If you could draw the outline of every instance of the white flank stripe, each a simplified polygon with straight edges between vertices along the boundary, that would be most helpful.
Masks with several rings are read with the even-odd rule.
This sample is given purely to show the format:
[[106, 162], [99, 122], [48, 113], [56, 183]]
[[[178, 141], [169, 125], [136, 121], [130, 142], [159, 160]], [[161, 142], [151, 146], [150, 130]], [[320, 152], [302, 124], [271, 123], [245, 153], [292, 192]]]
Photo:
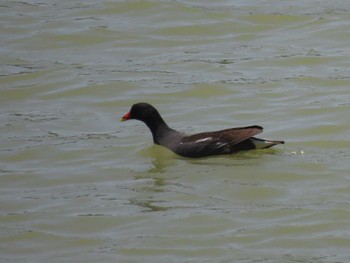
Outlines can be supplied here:
[[212, 137], [208, 137], [206, 138], [200, 139], [195, 142], [197, 143], [211, 140], [214, 138]]

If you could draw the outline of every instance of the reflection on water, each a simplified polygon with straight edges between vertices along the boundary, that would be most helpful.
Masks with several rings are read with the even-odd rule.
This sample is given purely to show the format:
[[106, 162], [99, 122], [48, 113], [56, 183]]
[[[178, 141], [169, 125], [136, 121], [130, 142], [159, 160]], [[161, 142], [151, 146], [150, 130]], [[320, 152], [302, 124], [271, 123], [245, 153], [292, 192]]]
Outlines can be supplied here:
[[131, 205], [136, 205], [142, 207], [140, 208], [145, 208], [145, 211], [143, 212], [155, 212], [166, 211], [170, 208], [161, 206], [153, 204], [156, 203], [160, 203], [160, 201], [154, 200], [141, 200], [143, 201], [133, 199], [129, 201]]

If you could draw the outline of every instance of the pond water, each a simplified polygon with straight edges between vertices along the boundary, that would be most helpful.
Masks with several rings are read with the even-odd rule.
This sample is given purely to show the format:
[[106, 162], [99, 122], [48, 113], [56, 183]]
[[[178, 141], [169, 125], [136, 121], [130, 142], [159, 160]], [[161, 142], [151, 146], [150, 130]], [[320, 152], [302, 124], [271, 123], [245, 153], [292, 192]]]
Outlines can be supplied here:
[[[312, 262], [329, 263], [350, 261], [350, 124], [350, 49], [349, 40], [350, 18], [350, 1], [339, 1], [246, 1], [81, 1], [5, 1], [0, 6], [1, 33], [0, 162], [0, 236], [0, 262], [283, 262]], [[144, 101], [154, 104], [171, 127], [189, 133], [260, 124], [266, 129], [259, 137], [286, 141], [286, 144], [271, 149], [245, 152], [235, 155], [191, 160], [177, 156], [162, 147], [153, 145], [151, 135], [146, 126], [138, 121], [118, 122], [133, 103]]]

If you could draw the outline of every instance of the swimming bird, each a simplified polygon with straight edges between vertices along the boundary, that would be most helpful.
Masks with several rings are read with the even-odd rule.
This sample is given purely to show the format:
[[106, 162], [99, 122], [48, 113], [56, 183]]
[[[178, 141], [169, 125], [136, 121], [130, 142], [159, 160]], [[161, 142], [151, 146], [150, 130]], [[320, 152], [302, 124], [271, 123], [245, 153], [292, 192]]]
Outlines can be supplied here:
[[155, 107], [145, 102], [141, 102], [133, 105], [128, 113], [127, 113], [120, 119], [123, 121], [134, 119], [144, 122], [148, 127], [152, 134], [154, 143], [163, 146], [181, 156], [189, 158], [198, 158], [216, 155], [233, 154], [245, 150], [269, 148], [278, 144], [284, 144], [284, 141], [276, 141], [261, 139], [254, 137], [252, 137], [264, 131], [262, 127], [257, 125], [225, 129], [216, 131], [204, 132], [191, 135], [184, 134], [169, 127], [163, 119]]

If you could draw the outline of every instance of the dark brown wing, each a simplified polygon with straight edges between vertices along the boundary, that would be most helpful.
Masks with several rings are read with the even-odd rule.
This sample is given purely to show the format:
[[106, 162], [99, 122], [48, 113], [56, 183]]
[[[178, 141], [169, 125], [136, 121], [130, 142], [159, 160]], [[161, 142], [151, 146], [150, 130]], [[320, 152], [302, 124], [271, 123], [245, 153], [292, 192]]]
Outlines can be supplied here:
[[241, 127], [222, 130], [211, 132], [205, 132], [192, 135], [186, 136], [182, 138], [181, 143], [201, 142], [202, 141], [210, 140], [209, 137], [212, 140], [229, 143], [230, 145], [234, 145], [241, 142], [262, 132], [263, 128], [260, 126], [255, 125], [253, 126]]

